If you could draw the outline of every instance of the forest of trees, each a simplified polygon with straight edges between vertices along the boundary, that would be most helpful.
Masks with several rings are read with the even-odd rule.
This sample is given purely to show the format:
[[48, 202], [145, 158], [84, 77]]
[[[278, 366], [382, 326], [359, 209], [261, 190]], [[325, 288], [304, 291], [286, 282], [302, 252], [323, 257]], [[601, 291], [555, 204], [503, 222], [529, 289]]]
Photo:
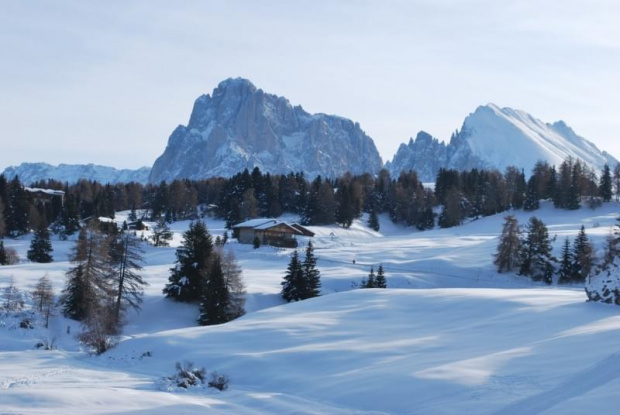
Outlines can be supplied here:
[[93, 217], [113, 217], [116, 211], [131, 210], [130, 220], [147, 220], [158, 221], [163, 238], [157, 238], [156, 245], [166, 245], [166, 230], [164, 224], [178, 220], [197, 219], [206, 212], [225, 219], [229, 228], [245, 220], [260, 217], [277, 217], [286, 212], [298, 214], [303, 225], [337, 224], [346, 228], [364, 213], [368, 213], [368, 224], [374, 230], [380, 229], [379, 214], [384, 213], [395, 223], [421, 230], [457, 226], [465, 221], [514, 209], [537, 210], [541, 200], [552, 200], [556, 208], [577, 209], [584, 203], [593, 208], [604, 202], [620, 198], [620, 165], [612, 169], [606, 166], [598, 175], [579, 160], [567, 159], [558, 168], [538, 161], [527, 181], [524, 171], [509, 166], [505, 171], [475, 169], [461, 172], [442, 168], [438, 173], [433, 190], [424, 186], [413, 171], [405, 172], [394, 178], [384, 169], [375, 176], [364, 174], [355, 176], [350, 174], [334, 179], [318, 177], [309, 182], [301, 172], [282, 175], [263, 174], [257, 167], [251, 171], [246, 170], [230, 178], [212, 178], [198, 181], [176, 180], [170, 183], [146, 184], [129, 183], [112, 185], [83, 180], [71, 185], [51, 180], [28, 184], [35, 187], [65, 191], [64, 205], [57, 197], [50, 203], [39, 203], [26, 191], [17, 177], [9, 181], [0, 175], [0, 235], [16, 236], [44, 227], [61, 236], [71, 235], [79, 230], [81, 220]]

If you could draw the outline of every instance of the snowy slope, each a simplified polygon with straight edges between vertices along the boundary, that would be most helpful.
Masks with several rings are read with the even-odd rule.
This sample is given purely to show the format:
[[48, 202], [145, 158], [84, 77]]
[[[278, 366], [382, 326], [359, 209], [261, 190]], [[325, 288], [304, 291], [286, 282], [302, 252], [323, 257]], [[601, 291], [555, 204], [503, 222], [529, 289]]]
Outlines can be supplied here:
[[127, 169], [116, 169], [112, 167], [91, 164], [81, 165], [77, 165], [61, 164], [56, 166], [45, 163], [23, 163], [19, 165], [7, 167], [2, 174], [10, 180], [17, 175], [22, 183], [30, 184], [36, 181], [51, 179], [63, 182], [75, 183], [81, 179], [92, 180], [107, 184], [136, 182], [145, 184], [148, 180], [150, 168], [144, 167], [135, 170]]
[[[284, 414], [584, 414], [615, 414], [620, 401], [616, 388], [620, 387], [620, 318], [616, 307], [586, 302], [582, 287], [546, 287], [512, 274], [495, 274], [492, 262], [503, 214], [470, 222], [460, 227], [420, 232], [393, 225], [382, 215], [380, 232], [374, 232], [357, 220], [351, 228], [313, 227], [318, 263], [322, 273], [323, 298], [285, 305], [277, 293], [291, 250], [230, 243], [241, 263], [248, 288], [248, 314], [237, 321], [215, 327], [196, 327], [197, 306], [168, 302], [161, 293], [187, 221], [172, 224], [175, 235], [172, 248], [146, 247], [144, 276], [149, 282], [141, 314], [130, 314], [120, 346], [99, 358], [87, 357], [65, 327], [71, 325], [74, 334], [78, 325], [56, 316], [49, 331], [15, 329], [5, 316], [0, 316], [0, 413], [163, 413]], [[582, 223], [599, 251], [620, 209], [620, 204], [610, 203], [597, 210], [560, 211], [547, 204], [534, 213], [514, 212], [522, 224], [533, 214], [548, 224], [557, 254], [565, 236], [575, 237]], [[161, 390], [159, 379], [174, 372], [174, 363], [184, 359], [231, 376], [231, 389], [222, 393], [210, 390], [171, 392]], [[47, 272], [57, 290], [62, 288], [72, 241], [54, 241], [54, 263], [0, 267], [0, 288], [14, 275], [17, 286], [30, 290], [38, 278]], [[367, 275], [370, 265], [385, 265], [389, 290], [352, 290], [353, 285]], [[56, 337], [60, 351], [32, 350], [38, 339]], [[30, 238], [4, 240], [24, 257]], [[213, 235], [222, 234], [224, 222], [210, 219], [206, 222]], [[118, 222], [124, 220], [126, 212], [117, 215]]]
[[528, 175], [537, 161], [542, 160], [558, 167], [568, 157], [581, 160], [599, 172], [606, 163], [613, 167], [619, 162], [607, 153], [598, 149], [593, 143], [578, 135], [562, 121], [551, 124], [542, 121], [523, 111], [509, 108], [501, 108], [494, 104], [477, 107], [475, 112], [466, 117], [459, 133], [453, 136], [447, 145], [423, 132], [419, 133], [415, 141], [411, 140], [407, 145], [402, 144], [393, 159], [386, 166], [393, 176], [404, 170], [417, 170], [422, 181], [433, 181], [437, 172], [441, 167], [462, 170], [475, 168], [493, 168], [502, 171], [509, 166], [521, 167]]

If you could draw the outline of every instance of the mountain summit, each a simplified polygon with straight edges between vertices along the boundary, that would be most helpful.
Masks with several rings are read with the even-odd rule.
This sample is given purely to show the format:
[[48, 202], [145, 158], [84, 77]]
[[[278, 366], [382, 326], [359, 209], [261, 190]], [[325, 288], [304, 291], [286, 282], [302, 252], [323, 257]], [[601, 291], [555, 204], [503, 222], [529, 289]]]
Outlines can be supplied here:
[[349, 171], [354, 174], [378, 172], [382, 166], [382, 161], [372, 139], [353, 121], [337, 116], [321, 114], [309, 114], [300, 106], [292, 106], [286, 98], [266, 93], [256, 87], [248, 80], [239, 78], [222, 81], [211, 95], [203, 95], [196, 100], [188, 125], [180, 125], [171, 134], [165, 151], [154, 163], [149, 180], [153, 182], [168, 181], [180, 178], [199, 179], [216, 176], [229, 177], [247, 168], [259, 167], [262, 171], [277, 174], [302, 171], [309, 177], [321, 176], [336, 177]]
[[495, 168], [501, 171], [510, 165], [522, 168], [528, 175], [537, 161], [542, 160], [558, 167], [568, 156], [581, 160], [599, 172], [607, 162], [611, 167], [618, 162], [614, 157], [596, 147], [593, 143], [578, 135], [561, 120], [550, 125], [523, 111], [509, 108], [501, 108], [494, 104], [479, 107], [465, 119], [460, 132], [453, 135], [448, 146], [424, 132], [419, 133], [415, 141], [411, 139], [408, 145], [402, 144], [391, 162], [385, 165], [393, 175], [398, 175], [401, 171], [410, 169], [417, 170], [421, 179], [425, 181], [434, 181], [436, 173], [441, 167], [462, 170], [474, 168]]

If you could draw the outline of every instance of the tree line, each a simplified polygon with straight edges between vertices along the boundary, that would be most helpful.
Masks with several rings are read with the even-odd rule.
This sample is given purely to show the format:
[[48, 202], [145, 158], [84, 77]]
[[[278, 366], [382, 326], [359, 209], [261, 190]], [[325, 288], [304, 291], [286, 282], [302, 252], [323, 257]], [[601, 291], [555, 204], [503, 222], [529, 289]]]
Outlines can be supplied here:
[[379, 214], [384, 213], [395, 223], [423, 230], [437, 226], [444, 227], [458, 226], [465, 221], [514, 209], [537, 210], [541, 200], [552, 200], [556, 208], [577, 209], [584, 200], [591, 208], [620, 196], [620, 164], [612, 170], [607, 165], [598, 175], [579, 160], [568, 158], [558, 168], [538, 161], [527, 180], [523, 170], [509, 166], [503, 173], [496, 170], [475, 169], [467, 171], [439, 169], [433, 189], [424, 186], [419, 180], [415, 171], [404, 172], [393, 178], [387, 170], [382, 170], [375, 176], [369, 174], [355, 175], [347, 174], [334, 179], [319, 176], [310, 181], [301, 173], [290, 173], [286, 175], [272, 175], [255, 168], [251, 171], [245, 170], [229, 178], [212, 178], [201, 180], [176, 180], [170, 183], [148, 184], [129, 183], [110, 185], [84, 180], [71, 184], [51, 180], [32, 183], [31, 186], [65, 191], [64, 204], [58, 197], [44, 203], [27, 192], [17, 176], [9, 182], [0, 174], [0, 235], [16, 236], [44, 227], [63, 237], [79, 231], [81, 221], [88, 218], [106, 217], [113, 218], [116, 211], [131, 210], [130, 221], [162, 220], [168, 223], [178, 220], [197, 219], [206, 212], [225, 219], [228, 227], [248, 219], [259, 217], [277, 217], [285, 212], [298, 214], [303, 225], [337, 224], [347, 228], [364, 213], [368, 213], [368, 225], [375, 230], [380, 230]]

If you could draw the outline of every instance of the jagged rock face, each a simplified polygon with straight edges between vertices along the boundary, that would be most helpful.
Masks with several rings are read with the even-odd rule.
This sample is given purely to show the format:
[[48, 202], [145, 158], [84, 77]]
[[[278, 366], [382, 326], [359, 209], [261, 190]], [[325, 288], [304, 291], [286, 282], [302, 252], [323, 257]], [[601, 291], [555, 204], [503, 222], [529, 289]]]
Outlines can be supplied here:
[[442, 142], [421, 130], [417, 135], [415, 141], [412, 138], [407, 145], [401, 144], [397, 152], [392, 161], [387, 163], [385, 167], [391, 174], [395, 179], [402, 171], [415, 170], [418, 174], [418, 178], [424, 182], [430, 182], [434, 181], [438, 170], [446, 165], [448, 154], [446, 145]]
[[355, 174], [378, 172], [382, 166], [382, 161], [372, 139], [363, 132], [358, 124], [344, 118], [322, 114], [311, 115], [298, 106], [293, 107], [287, 99], [265, 93], [246, 80], [238, 78], [224, 81], [210, 95], [203, 95], [196, 100], [188, 125], [177, 127], [170, 137], [165, 151], [154, 163], [150, 177], [150, 182], [169, 181], [180, 178], [199, 179], [218, 176], [229, 177], [247, 168], [259, 167], [261, 171], [276, 174], [286, 174], [292, 171], [302, 171], [310, 178], [317, 176], [336, 177], [349, 171]]
[[37, 181], [52, 179], [63, 182], [74, 183], [82, 179], [95, 181], [106, 184], [110, 184], [136, 182], [146, 184], [150, 173], [150, 168], [144, 167], [135, 170], [127, 169], [116, 169], [112, 167], [91, 164], [81, 165], [77, 165], [61, 164], [56, 166], [45, 163], [23, 163], [18, 166], [11, 166], [5, 169], [2, 174], [9, 180], [13, 178], [17, 175], [22, 183], [26, 184], [30, 184]]
[[424, 133], [419, 134], [415, 142], [411, 141], [408, 146], [402, 145], [392, 161], [387, 166], [393, 176], [399, 174], [401, 170], [417, 170], [422, 181], [434, 181], [436, 174], [440, 167], [462, 170], [476, 168], [497, 169], [502, 171], [509, 166], [515, 166], [523, 169], [528, 175], [538, 160], [542, 160], [558, 167], [568, 157], [581, 160], [598, 172], [607, 164], [613, 167], [618, 161], [607, 153], [598, 149], [594, 144], [579, 136], [562, 121], [551, 124], [545, 123], [522, 111], [509, 108], [501, 108], [493, 104], [477, 107], [475, 112], [466, 117], [460, 132], [452, 137], [450, 143], [446, 146]]

